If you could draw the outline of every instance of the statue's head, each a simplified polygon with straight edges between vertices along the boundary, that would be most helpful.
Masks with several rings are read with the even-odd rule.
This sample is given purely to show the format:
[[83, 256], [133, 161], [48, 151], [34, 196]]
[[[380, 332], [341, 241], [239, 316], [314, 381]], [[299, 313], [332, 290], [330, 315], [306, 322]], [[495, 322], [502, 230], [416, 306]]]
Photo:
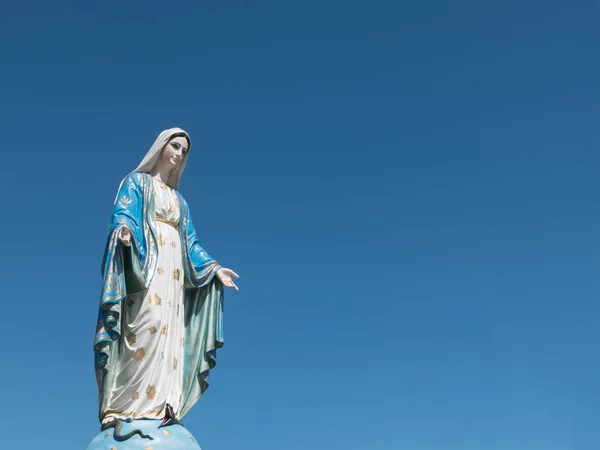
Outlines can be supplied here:
[[182, 133], [178, 133], [178, 134], [170, 138], [163, 148], [156, 163], [157, 166], [161, 166], [168, 170], [172, 170], [179, 166], [185, 159], [189, 150], [190, 145], [186, 135]]
[[149, 172], [156, 168], [157, 165], [161, 165], [166, 168], [171, 170], [169, 177], [166, 183], [175, 189], [178, 189], [179, 182], [187, 161], [188, 156], [191, 145], [191, 141], [188, 133], [179, 128], [171, 128], [161, 132], [148, 152], [140, 164], [135, 170], [135, 172]]

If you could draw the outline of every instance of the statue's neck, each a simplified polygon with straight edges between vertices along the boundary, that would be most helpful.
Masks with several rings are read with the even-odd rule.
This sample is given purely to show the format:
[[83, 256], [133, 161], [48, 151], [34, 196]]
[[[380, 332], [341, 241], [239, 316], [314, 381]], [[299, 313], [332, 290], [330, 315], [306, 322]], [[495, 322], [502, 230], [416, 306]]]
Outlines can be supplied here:
[[157, 164], [150, 172], [150, 175], [155, 178], [167, 184], [167, 182], [171, 173], [172, 169], [161, 166]]

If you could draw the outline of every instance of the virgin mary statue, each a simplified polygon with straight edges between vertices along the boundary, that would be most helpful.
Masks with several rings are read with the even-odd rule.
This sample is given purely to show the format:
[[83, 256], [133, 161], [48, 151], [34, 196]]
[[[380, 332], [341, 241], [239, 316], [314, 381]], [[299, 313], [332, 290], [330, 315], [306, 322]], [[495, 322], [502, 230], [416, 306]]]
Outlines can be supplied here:
[[[103, 438], [121, 442], [132, 438], [130, 442], [154, 440], [153, 446], [172, 433], [164, 431], [180, 423], [208, 386], [208, 373], [216, 364], [216, 350], [223, 345], [223, 286], [238, 289], [232, 278], [238, 276], [232, 270], [221, 267], [203, 248], [198, 240], [187, 202], [178, 191], [179, 182], [187, 161], [191, 145], [190, 137], [183, 129], [171, 128], [160, 134], [138, 167], [123, 180], [116, 196], [102, 267], [102, 288], [94, 346], [96, 374], [99, 392], [99, 417], [104, 431], [113, 429], [113, 433], [102, 434]], [[161, 427], [164, 433], [151, 433]]]

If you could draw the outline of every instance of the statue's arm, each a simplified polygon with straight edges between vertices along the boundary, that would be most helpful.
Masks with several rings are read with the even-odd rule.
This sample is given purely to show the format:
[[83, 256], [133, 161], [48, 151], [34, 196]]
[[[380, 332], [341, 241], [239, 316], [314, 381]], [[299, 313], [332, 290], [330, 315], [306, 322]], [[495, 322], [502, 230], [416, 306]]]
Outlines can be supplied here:
[[210, 256], [200, 243], [197, 234], [195, 226], [190, 213], [188, 204], [182, 196], [179, 201], [183, 201], [184, 205], [183, 211], [185, 215], [184, 219], [186, 224], [186, 243], [189, 260], [191, 266], [190, 280], [192, 284], [198, 287], [203, 286], [209, 283], [217, 272], [221, 267], [212, 256]]
[[110, 226], [111, 231], [118, 230], [119, 239], [128, 247], [131, 241], [131, 234], [138, 232], [141, 228], [142, 217], [141, 216], [142, 210], [143, 194], [138, 179], [139, 174], [134, 173], [127, 176], [123, 181], [118, 192], [115, 202]]
[[[142, 208], [143, 194], [137, 178], [137, 174], [129, 174], [122, 182], [119, 188], [110, 220], [108, 243], [105, 252], [101, 267], [103, 274], [108, 267], [107, 265], [111, 256], [111, 248], [110, 243], [116, 234], [118, 241], [123, 244], [124, 255], [128, 264], [132, 254], [131, 241], [135, 244], [135, 252], [138, 257], [142, 256], [140, 252], [143, 253], [142, 242]], [[125, 233], [129, 234], [129, 243], [125, 243], [121, 238]]]
[[233, 270], [220, 266], [204, 249], [198, 240], [195, 227], [193, 221], [189, 212], [189, 208], [186, 203], [188, 230], [188, 246], [190, 258], [198, 274], [207, 274], [198, 278], [202, 278], [201, 285], [208, 283], [216, 275], [219, 280], [227, 287], [231, 288], [238, 289], [232, 278], [240, 278]]
[[187, 243], [189, 251], [190, 257], [195, 265], [200, 267], [212, 263], [216, 262], [206, 251], [202, 246], [199, 241], [196, 231], [195, 226], [189, 211], [189, 207], [186, 203], [187, 218], [188, 228]]

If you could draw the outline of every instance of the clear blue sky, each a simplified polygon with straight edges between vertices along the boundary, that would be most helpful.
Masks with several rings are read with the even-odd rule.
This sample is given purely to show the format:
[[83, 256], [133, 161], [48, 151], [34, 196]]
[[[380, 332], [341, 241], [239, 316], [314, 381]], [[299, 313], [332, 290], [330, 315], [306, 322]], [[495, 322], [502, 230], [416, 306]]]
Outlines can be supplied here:
[[240, 273], [240, 292], [226, 295], [225, 343], [211, 377], [211, 387], [185, 421], [205, 450], [584, 450], [600, 448], [598, 206], [600, 82], [600, 7], [593, 1], [446, 2], [354, 1], [89, 1], [41, 2], [3, 2], [0, 18], [0, 117], [3, 180], [1, 234], [2, 334], [4, 338], [0, 376], [1, 448], [83, 449], [98, 430], [92, 345], [100, 284], [100, 265], [114, 196], [120, 180], [137, 165], [161, 129], [179, 125], [190, 132], [194, 144], [180, 190], [190, 204], [203, 245], [216, 259]]

